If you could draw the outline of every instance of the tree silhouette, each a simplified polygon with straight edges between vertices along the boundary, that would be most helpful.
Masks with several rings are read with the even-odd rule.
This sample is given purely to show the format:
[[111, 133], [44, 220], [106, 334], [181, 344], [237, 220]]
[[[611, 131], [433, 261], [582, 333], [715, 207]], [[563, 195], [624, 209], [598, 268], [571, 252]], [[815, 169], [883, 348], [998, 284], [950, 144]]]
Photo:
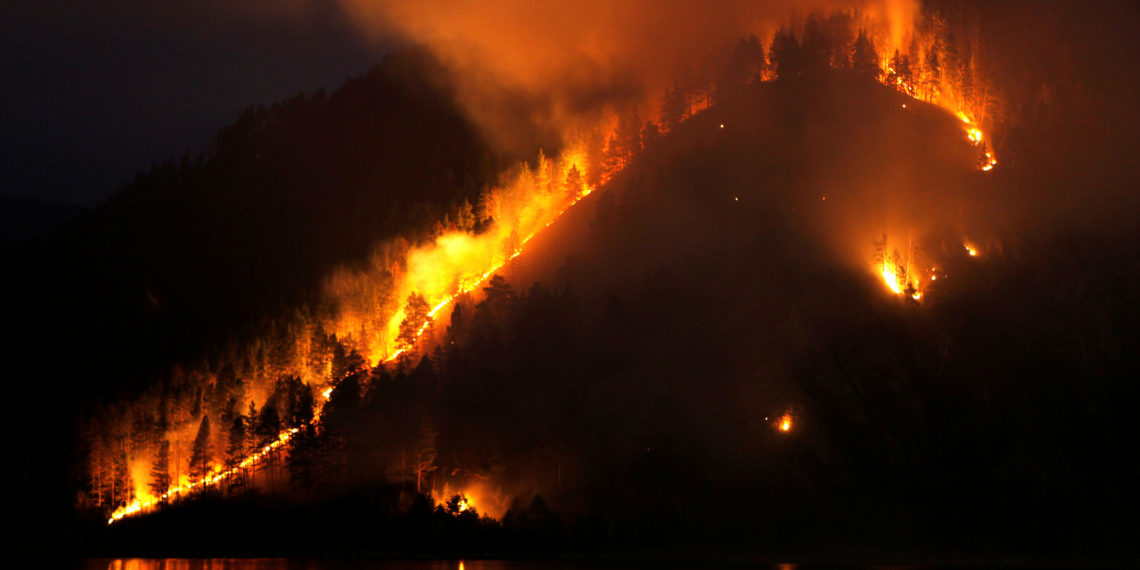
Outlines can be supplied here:
[[859, 34], [852, 48], [852, 61], [853, 71], [860, 76], [878, 80], [881, 73], [879, 65], [879, 58], [872, 41], [866, 34], [865, 30], [860, 29]]
[[941, 64], [939, 52], [936, 43], [926, 52], [925, 61], [925, 73], [926, 99], [930, 101], [938, 97], [941, 87]]
[[424, 480], [426, 475], [436, 470], [435, 462], [437, 457], [436, 441], [438, 433], [430, 416], [424, 416], [421, 420], [412, 455], [412, 468], [415, 473], [417, 492], [422, 492]]
[[425, 327], [430, 327], [431, 319], [429, 313], [431, 308], [423, 295], [417, 292], [409, 294], [405, 308], [405, 316], [399, 325], [396, 348], [401, 351], [401, 357], [410, 357], [419, 339], [420, 330]]
[[737, 92], [744, 86], [760, 78], [764, 68], [765, 50], [756, 35], [752, 34], [739, 40], [721, 66], [717, 81], [715, 98], [720, 101], [730, 94]]
[[781, 27], [775, 34], [768, 54], [770, 67], [777, 79], [785, 79], [799, 75], [803, 71], [803, 67], [800, 47], [792, 31], [785, 27]]
[[209, 474], [209, 465], [211, 460], [210, 439], [210, 427], [208, 415], [203, 415], [197, 434], [194, 441], [189, 466], [189, 471], [192, 477], [200, 479]]
[[258, 446], [263, 446], [268, 444], [277, 439], [281, 431], [281, 423], [276, 403], [271, 399], [263, 405], [260, 412], [257, 416], [257, 421], [254, 428], [254, 432]]
[[236, 414], [233, 419], [229, 429], [226, 454], [226, 464], [230, 467], [234, 467], [241, 461], [245, 454], [246, 450], [246, 431], [247, 433], [245, 418], [242, 414]]
[[312, 424], [307, 424], [300, 429], [291, 441], [286, 466], [292, 483], [302, 490], [312, 489], [316, 483], [318, 466], [320, 459], [319, 439]]
[[565, 185], [571, 197], [577, 197], [583, 190], [583, 185], [584, 183], [582, 174], [576, 166], [571, 166], [566, 176]]
[[154, 496], [159, 497], [169, 489], [171, 484], [171, 478], [169, 469], [170, 463], [170, 444], [169, 440], [163, 439], [159, 444], [150, 472], [150, 479], [149, 486]]

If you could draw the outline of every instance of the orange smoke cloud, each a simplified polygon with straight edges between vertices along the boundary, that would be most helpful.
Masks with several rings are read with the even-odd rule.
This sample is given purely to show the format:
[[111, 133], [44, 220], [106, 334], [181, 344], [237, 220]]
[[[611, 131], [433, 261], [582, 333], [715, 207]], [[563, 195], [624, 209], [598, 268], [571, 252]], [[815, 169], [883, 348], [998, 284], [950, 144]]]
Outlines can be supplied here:
[[367, 32], [377, 38], [401, 37], [427, 47], [457, 72], [463, 102], [496, 143], [510, 148], [526, 126], [548, 138], [573, 136], [575, 127], [595, 125], [599, 113], [639, 104], [644, 115], [652, 113], [664, 89], [678, 79], [701, 72], [706, 59], [746, 34], [755, 33], [768, 41], [774, 28], [814, 11], [859, 10], [882, 21], [884, 15], [892, 21], [890, 35], [901, 35], [915, 12], [914, 0], [887, 0], [876, 3], [837, 0], [789, 1], [728, 0], [715, 2], [695, 0], [579, 0], [572, 2], [534, 2], [527, 0], [469, 1], [412, 0], [342, 0], [346, 13]]

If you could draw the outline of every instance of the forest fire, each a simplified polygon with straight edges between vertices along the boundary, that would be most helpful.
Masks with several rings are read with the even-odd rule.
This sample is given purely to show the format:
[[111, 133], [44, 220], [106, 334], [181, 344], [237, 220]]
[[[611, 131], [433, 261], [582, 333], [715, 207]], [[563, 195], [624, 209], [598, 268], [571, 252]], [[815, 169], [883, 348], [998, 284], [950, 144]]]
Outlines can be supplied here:
[[[465, 241], [484, 248], [483, 252], [469, 257], [475, 263], [491, 261], [491, 267], [464, 266], [451, 257], [443, 270], [428, 263], [408, 263], [413, 268], [406, 277], [407, 282], [424, 283], [431, 280], [455, 283], [455, 289], [444, 294], [414, 325], [414, 333], [403, 341], [405, 346], [390, 349], [389, 357], [376, 359], [384, 363], [391, 363], [417, 346], [432, 324], [432, 319], [461, 295], [475, 290], [509, 262], [523, 253], [525, 245], [544, 229], [551, 225], [568, 210], [593, 191], [594, 187], [582, 181], [581, 175], [587, 163], [584, 151], [571, 151], [567, 160], [557, 162], [557, 170], [540, 155], [539, 176], [545, 168], [562, 173], [565, 181], [565, 197], [561, 205], [554, 203], [551, 209], [549, 188], [536, 187], [530, 169], [524, 169], [512, 188], [523, 198], [530, 197], [541, 203], [522, 203], [516, 215], [516, 228], [500, 227], [488, 234], [493, 237], [516, 236], [520, 227], [527, 232], [525, 237], [512, 243], [505, 238], [494, 240], [462, 233], [452, 233], [437, 240], [436, 247], [423, 250], [422, 256], [430, 258], [432, 254], [446, 248], [448, 242]], [[157, 497], [146, 495], [145, 490], [135, 499], [116, 509], [108, 520], [108, 525], [129, 516], [148, 512], [167, 502], [186, 496], [192, 492], [224, 482], [257, 466], [292, 440], [301, 428], [295, 427], [280, 432], [277, 439], [241, 460], [236, 466], [228, 469], [216, 469], [208, 475], [173, 486]], [[322, 400], [316, 403], [311, 424], [318, 425], [324, 403], [330, 399], [339, 380], [321, 392]], [[465, 512], [472, 504], [466, 493], [452, 506], [459, 512]], [[403, 309], [394, 315], [390, 322], [397, 327], [411, 317]], [[512, 244], [510, 248], [500, 248], [498, 257], [495, 252], [500, 243]], [[392, 335], [394, 347], [396, 335]]]
[[887, 235], [883, 234], [881, 240], [875, 244], [876, 249], [873, 257], [876, 275], [881, 278], [884, 284], [894, 295], [907, 297], [914, 301], [921, 301], [923, 297], [921, 279], [916, 268], [923, 266], [920, 253], [909, 240], [904, 253], [890, 246]]
[[204, 477], [173, 487], [158, 497], [143, 497], [118, 508], [113, 512], [108, 520], [109, 525], [126, 517], [151, 511], [160, 505], [187, 495], [197, 490], [214, 485], [226, 480], [233, 478], [236, 474], [255, 467], [271, 454], [288, 443], [299, 430], [294, 428], [281, 432], [276, 440], [247, 457], [234, 467], [227, 469], [214, 468], [212, 473]]
[[[594, 554], [689, 564], [820, 552], [843, 564], [874, 555], [897, 561], [1007, 559], [1100, 565], [1130, 554], [1129, 439], [1130, 315], [1138, 305], [1136, 175], [1125, 160], [1137, 132], [1131, 34], [1094, 34], [1103, 23], [1052, 1], [1009, 7], [982, 0], [858, 0], [851, 2], [637, 0], [566, 3], [337, 0], [326, 9], [188, 19], [181, 13], [110, 56], [137, 64], [152, 35], [171, 35], [176, 52], [193, 43], [277, 50], [303, 78], [242, 73], [264, 83], [255, 93], [296, 93], [288, 99], [255, 101], [202, 145], [154, 165], [82, 212], [59, 211], [47, 234], [13, 243], [13, 401], [43, 409], [16, 419], [13, 460], [26, 488], [16, 496], [17, 544], [33, 555], [57, 552], [88, 566], [187, 565], [252, 565], [408, 559], [415, 565], [528, 559], [595, 563]], [[146, 81], [93, 61], [89, 82], [130, 81], [124, 93], [95, 86], [99, 100], [183, 104]], [[57, 47], [30, 36], [17, 75], [41, 74], [76, 41], [68, 35]], [[41, 168], [22, 192], [72, 184], [84, 171]], [[66, 136], [16, 128], [28, 146], [84, 152]], [[212, 113], [254, 91], [207, 85]], [[41, 205], [20, 200], [10, 216], [34, 223]], [[90, 123], [63, 121], [78, 139], [102, 132]], [[43, 18], [66, 32], [87, 13]], [[116, 150], [162, 152], [167, 144], [117, 144]], [[277, 69], [272, 56], [236, 66]], [[198, 85], [172, 70], [176, 91]], [[236, 41], [201, 25], [238, 29]], [[53, 76], [28, 94], [52, 92]], [[12, 113], [45, 113], [30, 103]]]
[[[542, 225], [521, 228], [528, 231], [524, 238], [515, 242], [511, 248], [511, 241], [493, 240], [481, 240], [484, 250], [481, 255], [475, 255], [476, 260], [490, 259], [491, 266], [485, 268], [465, 267], [460, 270], [460, 278], [428, 263], [414, 266], [407, 277], [408, 281], [421, 283], [435, 278], [459, 283], [455, 290], [446, 293], [423, 315], [408, 347], [396, 348], [394, 342], [389, 357], [377, 359], [383, 362], [393, 362], [419, 342], [438, 313], [450, 305], [460, 296], [473, 291], [489, 279], [504, 266], [523, 253], [525, 245], [539, 233], [559, 219], [565, 212], [591, 193], [595, 188], [581, 181], [578, 173], [584, 171], [586, 163], [584, 152], [579, 151], [570, 153], [570, 158], [563, 163], [560, 170], [567, 181], [567, 201], [544, 217], [535, 213], [532, 223], [538, 222]], [[409, 318], [405, 311], [400, 311], [392, 317], [389, 325], [398, 327], [403, 320]], [[495, 235], [517, 236], [519, 227], [509, 228], [497, 228]], [[493, 255], [494, 247], [500, 243], [508, 244], [498, 259]], [[437, 247], [442, 240], [458, 239], [464, 240], [470, 237], [465, 235], [448, 235], [437, 240]], [[522, 189], [531, 190], [530, 195], [544, 198], [540, 189]], [[524, 173], [516, 184], [526, 183], [528, 173]], [[540, 157], [539, 168], [544, 168], [545, 160]]]
[[896, 294], [900, 294], [903, 292], [903, 288], [900, 283], [900, 278], [891, 268], [884, 266], [881, 274], [887, 287]]
[[[525, 251], [527, 243], [627, 165], [650, 137], [666, 133], [711, 104], [708, 88], [703, 99], [698, 92], [681, 95], [679, 110], [670, 110], [668, 101], [643, 132], [641, 118], [611, 117], [596, 121], [594, 134], [575, 136], [558, 157], [550, 158], [541, 153], [531, 164], [523, 163], [502, 176], [502, 185], [484, 189], [473, 204], [465, 200], [443, 213], [426, 234], [380, 243], [366, 268], [342, 268], [327, 277], [320, 309], [286, 324], [279, 348], [259, 341], [249, 348], [244, 375], [250, 383], [235, 389], [235, 401], [251, 404], [249, 414], [235, 413], [251, 423], [273, 405], [272, 382], [282, 375], [292, 376], [314, 395], [311, 416], [299, 423], [278, 422], [290, 427], [257, 436], [267, 444], [227, 460], [225, 470], [212, 462], [209, 474], [192, 477], [182, 471], [193, 438], [186, 434], [198, 418], [225, 419], [222, 424], [232, 424], [233, 408], [223, 415], [219, 401], [209, 402], [202, 389], [222, 385], [220, 366], [199, 373], [189, 382], [199, 384], [196, 405], [182, 408], [175, 421], [154, 421], [168, 431], [153, 440], [173, 440], [175, 463], [172, 485], [144, 482], [160, 455], [141, 442], [139, 452], [125, 442], [128, 437], [139, 439], [134, 426], [124, 419], [96, 462], [98, 506], [103, 506], [104, 470], [115, 480], [119, 463], [129, 463], [133, 478], [130, 491], [111, 490], [109, 504], [117, 505], [108, 522], [145, 512], [201, 489], [233, 480], [284, 450], [304, 428], [319, 427], [323, 411], [343, 377], [331, 379], [335, 357], [326, 345], [337, 344], [345, 351], [360, 355], [366, 366], [397, 363], [399, 368], [409, 367], [435, 343], [435, 324], [461, 296], [474, 292]], [[964, 124], [969, 143], [982, 149], [982, 170], [991, 170], [997, 162], [985, 146], [983, 131], [965, 111], [978, 105], [942, 79], [939, 67], [918, 65], [937, 45], [932, 37], [919, 36], [906, 53], [882, 61], [881, 82], [911, 97], [950, 109]], [[875, 271], [892, 294], [918, 301], [923, 298], [919, 277], [910, 271], [915, 249], [908, 245], [905, 256], [887, 249], [885, 241], [876, 255]], [[776, 53], [770, 53], [771, 62], [758, 62], [755, 74], [739, 79], [743, 83], [777, 79]], [[786, 412], [775, 426], [782, 432], [791, 431], [794, 417]], [[476, 505], [466, 491], [456, 506], [461, 512]], [[614, 130], [604, 149], [588, 141], [599, 138]], [[215, 449], [226, 443], [216, 430], [212, 436]], [[627, 122], [635, 127], [619, 134]], [[849, 69], [849, 64], [836, 62], [837, 67]], [[712, 124], [725, 130], [724, 121]], [[832, 203], [825, 194], [819, 200]]]

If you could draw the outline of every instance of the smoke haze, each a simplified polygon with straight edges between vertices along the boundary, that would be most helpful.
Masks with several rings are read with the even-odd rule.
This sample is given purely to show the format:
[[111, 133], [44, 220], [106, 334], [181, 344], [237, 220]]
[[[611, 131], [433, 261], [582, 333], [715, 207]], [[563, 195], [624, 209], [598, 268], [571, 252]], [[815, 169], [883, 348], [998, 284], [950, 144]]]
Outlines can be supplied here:
[[548, 148], [597, 125], [598, 118], [608, 110], [628, 111], [637, 108], [643, 118], [654, 111], [666, 86], [700, 72], [708, 56], [718, 54], [741, 37], [754, 32], [766, 42], [777, 27], [815, 11], [861, 10], [869, 15], [890, 14], [890, 36], [900, 37], [915, 8], [913, 1], [894, 0], [868, 7], [865, 2], [833, 1], [694, 2], [689, 0], [608, 2], [601, 0], [561, 3], [508, 0], [497, 2], [418, 2], [342, 0], [349, 16], [375, 38], [401, 37], [425, 45], [457, 72], [465, 105], [498, 145], [512, 152], [532, 151], [535, 143]]

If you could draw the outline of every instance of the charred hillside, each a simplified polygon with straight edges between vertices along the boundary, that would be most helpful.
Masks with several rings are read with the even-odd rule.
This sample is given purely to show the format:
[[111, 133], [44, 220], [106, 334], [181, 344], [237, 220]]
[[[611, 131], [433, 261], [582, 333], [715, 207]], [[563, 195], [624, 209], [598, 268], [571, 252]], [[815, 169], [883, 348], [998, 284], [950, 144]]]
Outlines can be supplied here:
[[[327, 548], [369, 551], [499, 553], [688, 546], [849, 557], [877, 552], [1095, 557], [1123, 553], [1128, 546], [1126, 506], [1134, 499], [1129, 454], [1139, 430], [1125, 408], [1135, 395], [1137, 279], [1137, 241], [1000, 225], [1003, 209], [1025, 197], [1016, 172], [1005, 179], [983, 175], [959, 121], [949, 113], [847, 73], [832, 72], [749, 86], [649, 144], [630, 166], [533, 241], [529, 250], [435, 324], [416, 357], [373, 367], [347, 356], [336, 361], [348, 378], [334, 389], [318, 428], [295, 440], [277, 470], [288, 482], [271, 517], [251, 498], [228, 503], [211, 497], [106, 530], [102, 544], [151, 544], [201, 551], [242, 551], [221, 528], [252, 528], [258, 545], [286, 545], [292, 535]], [[938, 267], [920, 302], [885, 288], [877, 271], [876, 242], [889, 231]], [[496, 523], [416, 498], [418, 490], [468, 491], [478, 511], [501, 517]], [[430, 457], [431, 469], [410, 467], [407, 450]], [[975, 256], [962, 246], [965, 237], [977, 243]]]

